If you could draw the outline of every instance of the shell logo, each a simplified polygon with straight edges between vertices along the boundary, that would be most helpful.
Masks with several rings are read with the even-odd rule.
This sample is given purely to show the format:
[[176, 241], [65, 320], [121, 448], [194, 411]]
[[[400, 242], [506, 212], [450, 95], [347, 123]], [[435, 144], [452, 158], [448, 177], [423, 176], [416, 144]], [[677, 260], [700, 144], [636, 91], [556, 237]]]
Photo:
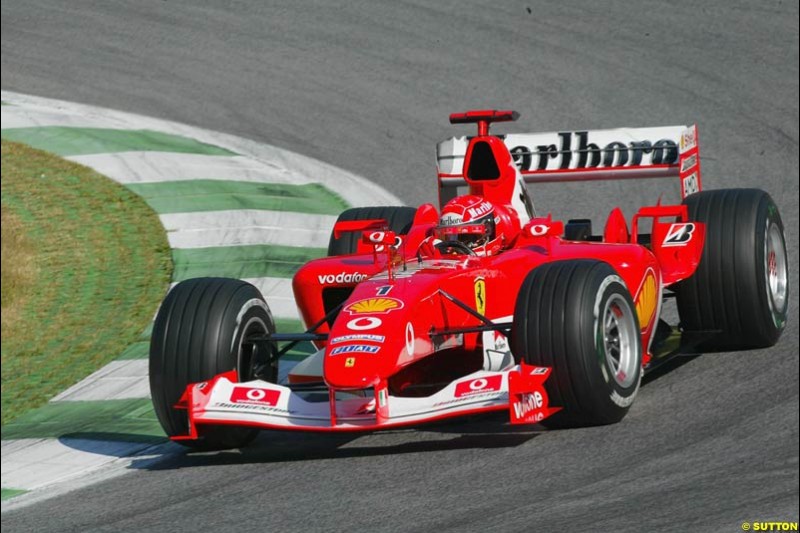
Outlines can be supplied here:
[[658, 294], [656, 277], [652, 270], [648, 270], [643, 281], [640, 289], [636, 297], [635, 305], [640, 325], [641, 330], [646, 330], [649, 325], [652, 318], [656, 311], [658, 300]]
[[352, 314], [388, 313], [395, 309], [399, 309], [403, 307], [403, 302], [394, 298], [383, 297], [379, 298], [369, 298], [360, 300], [347, 305], [344, 310]]

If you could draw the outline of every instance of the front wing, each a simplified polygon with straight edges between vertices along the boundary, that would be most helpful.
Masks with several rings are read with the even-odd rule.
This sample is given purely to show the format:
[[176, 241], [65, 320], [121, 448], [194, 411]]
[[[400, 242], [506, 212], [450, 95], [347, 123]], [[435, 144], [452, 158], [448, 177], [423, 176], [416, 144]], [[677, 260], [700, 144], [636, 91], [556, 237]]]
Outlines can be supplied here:
[[322, 393], [299, 392], [286, 386], [258, 380], [238, 383], [235, 371], [221, 374], [210, 381], [189, 385], [176, 407], [188, 410], [189, 432], [183, 436], [172, 436], [173, 440], [192, 440], [201, 438], [203, 426], [216, 425], [248, 426], [268, 429], [333, 432], [370, 431], [418, 424], [454, 417], [509, 409], [511, 424], [538, 423], [561, 409], [549, 406], [544, 384], [550, 373], [550, 368], [520, 364], [508, 370], [496, 372], [479, 371], [454, 381], [435, 394], [420, 398], [398, 397], [389, 394], [385, 383], [360, 391], [328, 390]]

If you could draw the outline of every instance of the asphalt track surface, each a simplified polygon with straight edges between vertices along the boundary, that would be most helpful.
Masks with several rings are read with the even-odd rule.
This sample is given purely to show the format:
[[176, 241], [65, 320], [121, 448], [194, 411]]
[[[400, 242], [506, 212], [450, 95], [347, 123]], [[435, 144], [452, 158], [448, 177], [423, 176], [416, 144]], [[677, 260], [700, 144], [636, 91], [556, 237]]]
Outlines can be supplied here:
[[[448, 113], [473, 108], [513, 108], [523, 113], [519, 123], [496, 131], [528, 131], [699, 123], [705, 188], [756, 186], [771, 192], [784, 216], [791, 267], [790, 323], [774, 349], [688, 358], [645, 385], [626, 420], [615, 426], [554, 432], [513, 430], [494, 420], [352, 437], [263, 433], [254, 447], [240, 453], [173, 455], [123, 476], [3, 515], [6, 531], [236, 530], [293, 531], [547, 531], [739, 530], [743, 521], [798, 521], [798, 4], [790, 1], [628, 2], [327, 2], [210, 2], [200, 5], [171, 0], [126, 2], [2, 2], [2, 88], [151, 115], [232, 133], [306, 154], [375, 180], [411, 204], [434, 200], [434, 143], [456, 131], [446, 123]], [[562, 218], [591, 216], [600, 228], [609, 209], [620, 202], [628, 213], [678, 185], [664, 182], [632, 186], [620, 183], [531, 187], [538, 209]]]

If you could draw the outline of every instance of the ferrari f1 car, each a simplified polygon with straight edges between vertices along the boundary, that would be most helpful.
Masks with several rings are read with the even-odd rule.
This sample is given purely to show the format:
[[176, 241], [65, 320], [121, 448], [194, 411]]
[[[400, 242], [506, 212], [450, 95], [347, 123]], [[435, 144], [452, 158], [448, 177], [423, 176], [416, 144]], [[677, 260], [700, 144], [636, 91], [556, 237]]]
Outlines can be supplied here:
[[[254, 286], [235, 279], [203, 278], [184, 281], [170, 290], [155, 319], [150, 350], [150, 385], [156, 413], [166, 433], [176, 442], [207, 448], [241, 447], [261, 429], [316, 431], [371, 431], [495, 411], [507, 411], [512, 424], [541, 423], [548, 428], [616, 423], [626, 415], [637, 395], [643, 375], [678, 353], [767, 347], [776, 343], [785, 327], [788, 305], [787, 260], [782, 221], [770, 195], [757, 189], [702, 190], [696, 126], [525, 134], [490, 135], [490, 123], [517, 120], [514, 111], [472, 111], [450, 116], [451, 123], [477, 124], [477, 135], [449, 139], [437, 145], [439, 206], [351, 208], [341, 214], [332, 230], [328, 256], [303, 265], [293, 278], [293, 292], [307, 331], [277, 333], [268, 304]], [[528, 182], [674, 177], [681, 187], [681, 204], [642, 206], [629, 222], [618, 207], [611, 211], [600, 234], [592, 232], [590, 220], [560, 221], [537, 215], [525, 187]], [[317, 350], [278, 382], [280, 358], [297, 342], [312, 342]], [[662, 317], [662, 302], [675, 298], [680, 322], [669, 325]]]

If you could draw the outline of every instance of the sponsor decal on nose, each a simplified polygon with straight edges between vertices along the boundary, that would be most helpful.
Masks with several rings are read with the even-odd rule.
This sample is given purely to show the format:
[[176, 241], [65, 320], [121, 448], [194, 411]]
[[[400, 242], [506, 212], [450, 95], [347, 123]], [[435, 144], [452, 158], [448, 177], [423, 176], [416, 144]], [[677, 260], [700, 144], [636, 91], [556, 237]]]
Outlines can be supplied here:
[[361, 331], [374, 329], [380, 326], [382, 323], [381, 319], [377, 317], [367, 316], [355, 318], [347, 322], [346, 327], [349, 329], [357, 331]]
[[322, 274], [318, 275], [318, 281], [321, 285], [338, 283], [336, 284], [353, 283], [357, 283], [362, 281], [368, 277], [369, 275], [357, 272], [353, 273], [340, 272], [339, 274]]
[[456, 385], [454, 397], [459, 398], [488, 393], [495, 392], [501, 390], [502, 384], [502, 375], [495, 375], [482, 378], [478, 378], [471, 380], [461, 382]]
[[382, 335], [366, 334], [351, 334], [349, 335], [344, 335], [332, 338], [328, 342], [331, 344], [337, 344], [345, 342], [362, 341], [367, 341], [379, 343], [383, 343], [386, 337]]
[[348, 312], [352, 315], [355, 314], [388, 313], [396, 309], [401, 309], [404, 305], [402, 301], [395, 298], [385, 297], [379, 297], [377, 298], [368, 298], [356, 301], [346, 306], [343, 310]]
[[330, 355], [333, 356], [341, 354], [360, 353], [374, 354], [381, 350], [379, 346], [358, 344], [352, 344], [350, 345], [341, 346], [333, 348], [330, 352]]
[[281, 394], [279, 390], [249, 387], [236, 386], [231, 393], [230, 401], [233, 403], [254, 404], [272, 406], [276, 406]]

